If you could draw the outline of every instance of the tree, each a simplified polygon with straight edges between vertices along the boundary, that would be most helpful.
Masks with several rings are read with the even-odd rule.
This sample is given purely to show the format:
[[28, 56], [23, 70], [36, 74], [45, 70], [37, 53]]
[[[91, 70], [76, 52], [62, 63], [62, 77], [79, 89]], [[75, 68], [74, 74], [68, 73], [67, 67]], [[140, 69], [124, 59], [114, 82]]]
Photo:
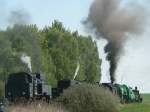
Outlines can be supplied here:
[[57, 81], [65, 78], [69, 79], [73, 79], [75, 74], [75, 71], [77, 67], [77, 66], [79, 62], [80, 68], [79, 66], [79, 71], [75, 79], [78, 80], [82, 80], [93, 83], [99, 81], [101, 75], [101, 71], [100, 67], [101, 65], [101, 61], [99, 58], [98, 52], [96, 44], [89, 35], [88, 37], [80, 35], [79, 35], [77, 31], [73, 32], [72, 32], [64, 27], [62, 23], [56, 20], [52, 23], [52, 26], [46, 27], [44, 29], [40, 30], [35, 26], [37, 25], [14, 25], [13, 27], [9, 27], [4, 31], [0, 31], [0, 60], [1, 58], [0, 67], [0, 79], [4, 81], [7, 78], [8, 74], [21, 71], [30, 72], [27, 66], [20, 59], [23, 54], [25, 54], [31, 57], [32, 68], [32, 72], [40, 72], [44, 73], [48, 83], [52, 85], [56, 85]]
[[45, 27], [42, 32], [45, 38], [43, 40], [41, 45], [43, 50], [44, 51], [45, 51], [47, 56], [44, 57], [46, 57], [50, 56], [52, 59], [50, 63], [54, 63], [53, 64], [55, 67], [55, 71], [53, 72], [56, 79], [57, 80], [63, 79], [64, 78], [73, 79], [75, 70], [77, 66], [77, 62], [81, 63], [80, 64], [80, 69], [78, 74], [76, 78], [78, 80], [84, 80], [88, 82], [95, 82], [99, 80], [100, 80], [101, 71], [100, 70], [101, 60], [99, 59], [98, 52], [96, 44], [91, 38], [91, 37], [80, 36], [77, 31], [73, 32], [69, 32], [71, 31], [65, 29], [61, 22], [55, 21], [53, 22], [51, 27]]

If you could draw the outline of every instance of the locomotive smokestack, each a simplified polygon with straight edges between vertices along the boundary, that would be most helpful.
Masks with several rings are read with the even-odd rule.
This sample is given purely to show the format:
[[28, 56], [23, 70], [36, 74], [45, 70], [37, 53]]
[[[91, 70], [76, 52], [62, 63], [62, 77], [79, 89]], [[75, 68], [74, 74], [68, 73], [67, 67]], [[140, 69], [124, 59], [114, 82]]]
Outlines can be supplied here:
[[129, 36], [129, 35], [133, 35], [142, 33], [144, 24], [143, 24], [145, 20], [145, 16], [143, 10], [144, 9], [140, 10], [141, 8], [139, 4], [137, 6], [136, 4], [136, 0], [134, 6], [124, 6], [126, 7], [121, 6], [121, 0], [94, 0], [90, 8], [89, 14], [87, 20], [85, 21], [85, 25], [88, 25], [90, 30], [93, 29], [95, 29], [96, 30], [97, 38], [105, 38], [108, 42], [104, 49], [107, 54], [106, 60], [107, 59], [110, 63], [110, 70], [109, 68], [110, 74], [110, 79], [112, 83], [115, 81], [115, 73], [123, 48], [125, 41]]

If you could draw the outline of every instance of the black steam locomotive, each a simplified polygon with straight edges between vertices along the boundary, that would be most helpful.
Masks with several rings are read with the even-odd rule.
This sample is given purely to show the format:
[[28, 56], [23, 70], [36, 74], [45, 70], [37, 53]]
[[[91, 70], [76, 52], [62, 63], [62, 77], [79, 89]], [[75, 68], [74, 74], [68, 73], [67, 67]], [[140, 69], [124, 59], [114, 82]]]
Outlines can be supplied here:
[[32, 75], [25, 72], [20, 72], [18, 73], [14, 73], [9, 75], [8, 79], [5, 85], [5, 98], [7, 98], [7, 100], [13, 102], [20, 99], [29, 100], [46, 99], [44, 100], [49, 101], [52, 96], [51, 87], [50, 85], [46, 85], [42, 79], [40, 74], [38, 74]]
[[66, 79], [58, 81], [57, 88], [53, 88], [49, 85], [45, 84], [45, 83], [40, 74], [31, 75], [31, 74], [24, 72], [20, 72], [18, 73], [14, 73], [9, 75], [7, 82], [5, 85], [5, 98], [10, 102], [14, 102], [19, 100], [19, 101], [23, 99], [26, 101], [33, 100], [47, 100], [45, 101], [49, 102], [49, 100], [57, 97], [60, 96], [61, 93], [63, 93], [63, 90], [66, 89], [71, 86], [79, 83], [78, 81], [70, 80]]

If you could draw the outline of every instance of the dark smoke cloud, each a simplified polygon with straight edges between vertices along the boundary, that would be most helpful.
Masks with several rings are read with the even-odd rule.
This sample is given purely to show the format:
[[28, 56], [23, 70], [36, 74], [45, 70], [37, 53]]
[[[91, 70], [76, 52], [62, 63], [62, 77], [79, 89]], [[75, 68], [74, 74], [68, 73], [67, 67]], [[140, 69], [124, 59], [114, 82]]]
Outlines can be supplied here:
[[34, 55], [35, 59], [34, 58], [35, 62], [36, 72], [41, 73], [42, 69], [42, 68], [41, 64], [42, 66], [41, 61], [41, 51], [39, 43], [37, 39], [36, 38], [35, 36], [33, 39], [32, 37], [32, 45], [34, 49], [34, 51], [35, 57]]
[[13, 25], [15, 24], [24, 25], [30, 23], [31, 18], [29, 13], [24, 9], [17, 9], [19, 10], [14, 10], [10, 12], [10, 15], [8, 19], [8, 22]]
[[115, 80], [115, 71], [117, 67], [118, 61], [120, 58], [121, 53], [125, 40], [129, 37], [126, 35], [130, 35], [134, 34], [136, 35], [141, 33], [142, 31], [143, 33], [143, 29], [145, 18], [144, 12], [141, 11], [142, 8], [138, 5], [134, 4], [134, 6], [130, 6], [121, 7], [121, 0], [94, 0], [90, 8], [90, 11], [87, 20], [85, 21], [85, 25], [90, 24], [90, 29], [96, 29], [97, 38], [101, 37], [106, 39], [108, 40], [108, 44], [106, 45], [104, 49], [107, 54], [107, 60], [110, 61], [110, 72], [111, 82], [113, 83]]

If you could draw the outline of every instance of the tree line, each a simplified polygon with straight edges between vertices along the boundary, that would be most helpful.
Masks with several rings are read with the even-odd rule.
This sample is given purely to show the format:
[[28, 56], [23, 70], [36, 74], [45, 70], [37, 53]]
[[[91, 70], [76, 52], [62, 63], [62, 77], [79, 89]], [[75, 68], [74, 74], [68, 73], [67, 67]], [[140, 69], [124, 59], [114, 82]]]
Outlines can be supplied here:
[[[2, 89], [2, 86], [4, 86], [4, 82], [6, 81], [9, 74], [21, 71], [30, 72], [26, 64], [23, 63], [20, 58], [21, 58], [22, 54], [26, 54], [26, 55], [31, 57], [32, 73], [39, 72], [45, 75], [46, 82], [54, 86], [56, 85], [58, 80], [64, 79], [73, 79], [77, 66], [80, 66], [78, 73], [75, 79], [92, 83], [94, 83], [100, 80], [101, 72], [100, 65], [101, 67], [101, 61], [99, 57], [98, 49], [95, 41], [93, 41], [91, 36], [85, 36], [79, 35], [77, 31], [73, 32], [65, 28], [61, 22], [55, 20], [51, 26], [47, 26], [42, 29], [38, 29], [37, 25], [17, 25], [17, 24], [12, 27], [8, 27], [7, 29], [3, 31], [1, 29], [0, 34], [0, 88]], [[2, 96], [3, 90], [0, 91], [0, 96]]]

